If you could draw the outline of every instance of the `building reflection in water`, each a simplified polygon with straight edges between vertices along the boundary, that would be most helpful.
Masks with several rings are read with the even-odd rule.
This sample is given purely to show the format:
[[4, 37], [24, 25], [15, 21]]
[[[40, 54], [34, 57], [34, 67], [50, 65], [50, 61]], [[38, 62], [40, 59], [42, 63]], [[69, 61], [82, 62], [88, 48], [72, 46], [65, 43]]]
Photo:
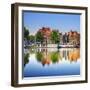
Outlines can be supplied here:
[[69, 49], [63, 50], [59, 53], [63, 56], [61, 57], [66, 59], [64, 60], [69, 60], [70, 62], [75, 61], [77, 61], [80, 57], [80, 49], [78, 48], [74, 48], [70, 50]]
[[71, 62], [69, 63], [73, 62], [77, 62], [75, 61], [79, 60], [80, 56], [80, 49], [78, 48], [63, 48], [53, 51], [55, 50], [50, 50], [46, 48], [38, 48], [36, 52], [36, 60], [40, 62], [40, 64], [41, 62], [43, 66], [47, 64], [48, 65], [52, 63], [54, 64], [64, 60], [67, 60]]
[[41, 62], [43, 66], [46, 64], [48, 64], [49, 65], [51, 61], [50, 56], [50, 55], [47, 50], [48, 49], [42, 48], [44, 49], [37, 49], [36, 56], [37, 61]]

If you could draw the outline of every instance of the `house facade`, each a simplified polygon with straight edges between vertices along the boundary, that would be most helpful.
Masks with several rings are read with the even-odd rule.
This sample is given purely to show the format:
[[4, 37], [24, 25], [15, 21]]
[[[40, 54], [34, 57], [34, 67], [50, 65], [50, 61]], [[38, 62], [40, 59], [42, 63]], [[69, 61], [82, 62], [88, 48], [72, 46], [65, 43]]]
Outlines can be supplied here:
[[51, 32], [52, 32], [50, 28], [46, 27], [41, 27], [43, 28], [39, 29], [38, 33], [39, 31], [42, 35], [44, 39], [43, 40], [43, 45], [48, 44], [50, 44], [51, 40]]
[[[62, 44], [67, 45], [78, 45], [76, 44], [80, 45], [80, 33], [79, 33], [76, 31], [72, 31], [72, 30], [68, 32], [65, 32], [64, 35], [61, 31], [60, 33], [59, 30], [57, 31], [59, 35], [59, 44], [64, 45]], [[55, 31], [50, 29], [51, 28], [46, 27], [43, 27], [37, 31], [41, 33], [43, 37], [43, 41], [42, 45], [45, 46], [49, 44], [56, 44], [52, 42], [51, 37], [52, 31]], [[56, 38], [58, 38], [57, 36]]]

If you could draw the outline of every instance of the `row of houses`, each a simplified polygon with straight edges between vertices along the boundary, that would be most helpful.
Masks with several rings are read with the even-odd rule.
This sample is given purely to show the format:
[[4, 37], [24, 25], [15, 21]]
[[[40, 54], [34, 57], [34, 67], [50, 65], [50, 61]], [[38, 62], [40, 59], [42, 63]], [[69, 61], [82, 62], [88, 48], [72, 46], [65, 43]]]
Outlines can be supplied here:
[[37, 33], [40, 32], [41, 33], [43, 37], [43, 40], [42, 45], [40, 41], [39, 42], [35, 40], [36, 39], [36, 35], [35, 38], [34, 40], [26, 40], [25, 38], [24, 43], [25, 47], [26, 45], [31, 46], [36, 44], [38, 46], [43, 46], [50, 45], [50, 47], [52, 43], [53, 44], [52, 47], [53, 45], [56, 46], [54, 45], [58, 43], [52, 42], [53, 41], [51, 37], [51, 35], [53, 31], [57, 32], [58, 36], [59, 37], [54, 37], [59, 40], [59, 42], [58, 40], [59, 45], [80, 45], [80, 33], [76, 31], [71, 30], [71, 31], [63, 33], [58, 30], [53, 30], [47, 27], [41, 27], [43, 28], [39, 29]]
[[[54, 30], [58, 33], [59, 37], [58, 36], [59, 40], [59, 43], [62, 44], [68, 44], [73, 45], [80, 44], [80, 33], [76, 31], [71, 30], [71, 31], [64, 33], [63, 33], [58, 30]], [[44, 38], [43, 43], [47, 43], [48, 44], [52, 43], [51, 39], [51, 35], [52, 31], [55, 31], [50, 29], [51, 28], [44, 27], [40, 29], [39, 28], [38, 32], [41, 32]], [[56, 38], [57, 38], [57, 37], [56, 36]]]

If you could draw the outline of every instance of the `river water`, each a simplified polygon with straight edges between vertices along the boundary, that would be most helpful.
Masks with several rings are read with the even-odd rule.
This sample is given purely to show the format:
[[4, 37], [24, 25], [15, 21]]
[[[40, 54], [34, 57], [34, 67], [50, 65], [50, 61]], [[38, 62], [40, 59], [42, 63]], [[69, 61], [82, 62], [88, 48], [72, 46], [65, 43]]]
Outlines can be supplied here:
[[28, 61], [29, 62], [25, 63], [23, 72], [23, 76], [26, 77], [36, 77], [51, 76], [59, 76], [74, 75], [80, 75], [80, 49], [78, 48], [59, 48], [61, 49], [53, 48], [39, 48], [35, 49], [26, 49], [25, 48], [24, 53], [28, 53], [29, 54]]

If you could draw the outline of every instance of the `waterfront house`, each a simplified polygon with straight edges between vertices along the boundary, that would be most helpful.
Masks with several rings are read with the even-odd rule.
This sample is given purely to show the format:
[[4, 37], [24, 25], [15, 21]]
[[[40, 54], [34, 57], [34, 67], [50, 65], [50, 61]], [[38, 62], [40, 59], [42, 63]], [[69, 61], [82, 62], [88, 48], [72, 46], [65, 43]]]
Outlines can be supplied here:
[[43, 28], [39, 29], [38, 33], [39, 32], [42, 34], [43, 38], [43, 44], [42, 42], [43, 46], [45, 46], [51, 42], [51, 29], [47, 27], [41, 27]]

